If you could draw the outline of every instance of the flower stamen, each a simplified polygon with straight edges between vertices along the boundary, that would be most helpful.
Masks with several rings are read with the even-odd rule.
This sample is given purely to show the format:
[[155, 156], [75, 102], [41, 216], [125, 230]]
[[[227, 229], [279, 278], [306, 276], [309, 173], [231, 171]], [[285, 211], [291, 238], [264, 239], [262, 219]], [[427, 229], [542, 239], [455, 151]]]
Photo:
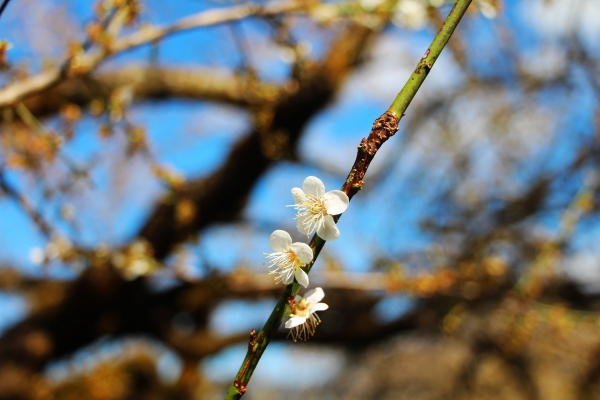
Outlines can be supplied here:
[[322, 311], [328, 309], [328, 304], [318, 302], [325, 296], [323, 290], [319, 287], [307, 292], [305, 297], [296, 296], [292, 303], [290, 298], [287, 299], [290, 309], [289, 320], [285, 323], [285, 327], [289, 329], [288, 337], [291, 335], [295, 343], [298, 340], [306, 341], [315, 334], [317, 326], [321, 323], [321, 320], [315, 311]]
[[305, 194], [305, 200], [299, 203], [287, 206], [289, 207], [293, 207], [297, 212], [294, 219], [300, 219], [308, 235], [312, 235], [316, 231], [324, 224], [324, 217], [328, 215], [324, 202], [324, 198], [315, 196], [310, 194]]
[[346, 193], [339, 190], [325, 192], [325, 188], [321, 180], [315, 177], [311, 176], [306, 178], [303, 185], [303, 189], [297, 188], [292, 188], [292, 194], [295, 204], [287, 206], [292, 207], [296, 210], [297, 229], [308, 237], [315, 233], [321, 238], [325, 240], [336, 240], [339, 236], [339, 230], [333, 217], [342, 213], [347, 209], [348, 205], [349, 199]]
[[291, 284], [295, 279], [302, 286], [307, 287], [309, 282], [308, 275], [301, 267], [311, 262], [313, 258], [313, 251], [309, 246], [303, 243], [292, 243], [291, 236], [286, 232], [281, 230], [277, 230], [272, 233], [269, 241], [271, 248], [275, 251], [272, 253], [263, 253], [269, 261], [269, 274], [275, 276], [275, 283]]
[[315, 312], [309, 315], [304, 323], [294, 327], [290, 329], [289, 333], [286, 337], [292, 336], [293, 341], [296, 342], [299, 340], [305, 341], [314, 336], [315, 335], [317, 326], [321, 323], [321, 320]]
[[292, 279], [296, 267], [300, 266], [300, 261], [293, 251], [290, 250], [286, 252], [264, 253], [269, 262], [268, 269], [275, 268], [275, 269], [269, 271], [269, 275], [275, 275], [274, 279], [276, 283], [286, 282]]

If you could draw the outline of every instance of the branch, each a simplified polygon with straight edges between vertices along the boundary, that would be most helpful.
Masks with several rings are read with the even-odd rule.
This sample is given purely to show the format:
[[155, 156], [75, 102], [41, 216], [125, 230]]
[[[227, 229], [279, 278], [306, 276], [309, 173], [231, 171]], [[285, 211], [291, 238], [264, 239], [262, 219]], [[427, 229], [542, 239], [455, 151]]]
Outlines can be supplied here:
[[4, 170], [0, 167], [0, 190], [13, 199], [31, 219], [39, 229], [42, 234], [48, 238], [52, 235], [53, 229], [49, 223], [44, 218], [35, 208], [33, 204], [23, 195], [19, 191], [9, 184], [5, 177]]
[[[128, 281], [108, 265], [95, 265], [84, 272], [73, 281], [41, 281], [28, 287], [27, 294], [31, 307], [31, 313], [26, 319], [5, 331], [0, 339], [0, 381], [5, 381], [17, 370], [22, 372], [21, 387], [39, 378], [38, 372], [51, 360], [66, 356], [106, 335], [118, 338], [141, 334], [161, 340], [179, 353], [182, 358], [193, 363], [230, 345], [247, 339], [247, 334], [234, 334], [220, 338], [207, 328], [207, 322], [217, 303], [227, 299], [240, 299], [253, 300], [260, 296], [276, 296], [279, 287], [265, 274], [245, 274], [238, 272], [228, 276], [216, 276], [194, 283], [187, 282], [162, 292], [157, 292], [143, 279]], [[432, 328], [438, 326], [453, 306], [459, 302], [476, 307], [496, 304], [509, 293], [514, 281], [509, 278], [503, 281], [490, 281], [489, 276], [483, 276], [474, 281], [473, 275], [459, 276], [455, 285], [416, 302], [415, 309], [393, 321], [381, 324], [373, 315], [373, 309], [382, 298], [382, 293], [393, 280], [380, 273], [358, 274], [344, 274], [345, 280], [335, 273], [318, 275], [328, 294], [328, 304], [340, 313], [340, 320], [325, 319], [314, 342], [322, 344], [340, 343], [349, 348], [359, 349], [397, 333], [427, 327]], [[581, 310], [597, 304], [598, 296], [585, 295], [567, 282], [556, 282], [556, 286], [548, 288], [544, 302], [548, 304], [567, 304]], [[186, 312], [198, 328], [190, 333], [177, 329], [172, 323], [174, 316]], [[477, 297], [465, 297], [464, 287], [475, 282], [482, 288]], [[13, 398], [4, 393], [5, 387], [0, 387], [0, 399]], [[284, 339], [285, 333], [278, 333], [274, 339]], [[369, 287], [360, 287], [364, 281]]]
[[[146, 44], [154, 42], [174, 33], [197, 28], [210, 26], [239, 20], [252, 15], [257, 16], [275, 15], [298, 10], [304, 7], [302, 3], [294, 1], [275, 3], [263, 6], [253, 4], [243, 5], [205, 11], [182, 19], [172, 25], [161, 27], [145, 27], [130, 35], [116, 40], [108, 46], [83, 54], [78, 61], [77, 75], [83, 75], [92, 71], [103, 61], [110, 56]], [[62, 66], [46, 71], [27, 79], [11, 84], [0, 91], [0, 108], [10, 106], [27, 97], [53, 87], [70, 74], [71, 60], [67, 60]]]
[[2, 15], [4, 11], [10, 0], [4, 0], [1, 6], [0, 7], [0, 16]]
[[51, 87], [60, 81], [64, 74], [59, 67], [39, 74], [30, 78], [11, 84], [0, 91], [0, 108], [10, 106], [28, 96], [42, 91]]
[[230, 7], [217, 9], [213, 9], [183, 18], [172, 25], [160, 27], [144, 27], [135, 33], [116, 42], [110, 49], [110, 53], [119, 53], [145, 44], [154, 42], [174, 33], [197, 28], [215, 25], [240, 20], [249, 16], [266, 16], [282, 14], [301, 10], [305, 8], [305, 3], [293, 0], [291, 1], [271, 3], [263, 6], [251, 3]]
[[455, 4], [449, 15], [422, 58], [404, 86], [388, 110], [401, 117], [404, 113], [417, 92], [429, 73], [437, 59], [448, 42], [458, 24], [462, 18], [471, 1], [462, 1], [458, 0]]
[[[276, 296], [278, 288], [271, 279], [263, 274], [245, 274], [237, 272], [227, 276], [215, 276], [196, 282], [183, 282], [174, 288], [158, 293], [143, 279], [131, 281], [125, 280], [118, 271], [108, 265], [97, 265], [85, 270], [75, 281], [60, 281], [36, 280], [19, 276], [16, 272], [6, 269], [0, 270], [0, 283], [2, 288], [25, 294], [29, 300], [30, 314], [22, 321], [4, 331], [0, 339], [0, 380], [5, 379], [1, 369], [7, 365], [14, 365], [32, 372], [40, 371], [50, 360], [66, 356], [106, 335], [117, 337], [139, 334], [145, 334], [162, 340], [186, 358], [199, 360], [247, 337], [238, 334], [222, 337], [214, 334], [206, 327], [209, 317], [218, 302], [228, 299], [255, 299], [260, 295]], [[384, 278], [380, 273], [355, 276], [349, 275], [345, 281], [336, 276], [325, 275], [323, 283], [327, 287], [337, 291], [339, 298], [348, 303], [348, 298], [352, 298], [355, 305], [368, 299], [367, 306], [377, 303], [379, 297], [368, 294], [373, 290], [382, 291], [384, 287]], [[192, 334], [184, 334], [172, 324], [173, 318], [181, 312], [187, 313], [198, 326]], [[362, 281], [371, 282], [368, 288], [361, 288]], [[343, 304], [332, 303], [341, 309]]]
[[96, 99], [106, 99], [118, 87], [129, 86], [136, 98], [158, 99], [172, 97], [223, 102], [235, 105], [246, 106], [263, 103], [280, 97], [284, 89], [276, 85], [259, 82], [251, 77], [230, 74], [226, 71], [200, 68], [174, 68], [131, 65], [115, 70], [100, 72], [88, 77], [72, 77], [50, 89], [28, 98], [24, 103], [33, 115], [41, 117], [57, 113], [65, 104], [75, 104], [83, 107]]
[[[397, 131], [398, 124], [404, 112], [410, 103], [470, 4], [472, 0], [458, 0], [445, 22], [411, 76], [388, 110], [374, 122], [373, 126], [368, 138], [362, 140], [358, 147], [358, 153], [354, 164], [342, 188], [350, 199], [361, 189], [363, 184], [362, 180], [373, 158], [383, 143]], [[225, 400], [240, 399], [246, 391], [246, 387], [260, 359], [281, 323], [290, 310], [287, 300], [297, 294], [300, 287], [299, 283], [295, 282], [287, 286], [270, 316], [260, 332], [251, 336], [247, 354], [234, 381], [225, 396]], [[308, 274], [326, 242], [315, 234], [309, 244], [313, 251], [313, 260], [305, 268]]]
[[21, 294], [30, 290], [34, 290], [44, 283], [43, 279], [34, 278], [24, 275], [15, 267], [2, 265], [0, 268], [0, 291], [9, 292], [15, 292]]
[[[173, 317], [182, 311], [188, 313], [198, 320], [199, 332], [203, 332], [209, 315], [216, 301], [228, 298], [255, 298], [257, 294], [265, 292], [246, 288], [241, 292], [237, 292], [228, 287], [229, 277], [216, 277], [193, 283], [183, 283], [179, 286], [158, 294], [142, 279], [126, 281], [117, 270], [108, 265], [95, 265], [86, 270], [75, 281], [43, 281], [27, 287], [27, 297], [30, 303], [30, 314], [24, 320], [4, 331], [0, 339], [0, 372], [5, 365], [14, 365], [32, 371], [39, 371], [50, 360], [67, 355], [105, 335], [116, 337], [142, 333], [158, 338], [173, 345], [177, 338], [172, 325]], [[205, 339], [212, 337], [216, 340], [205, 341], [202, 347], [197, 346], [190, 351], [199, 358], [218, 351], [230, 344], [235, 336], [226, 338], [204, 335]], [[0, 373], [0, 380], [6, 378]]]

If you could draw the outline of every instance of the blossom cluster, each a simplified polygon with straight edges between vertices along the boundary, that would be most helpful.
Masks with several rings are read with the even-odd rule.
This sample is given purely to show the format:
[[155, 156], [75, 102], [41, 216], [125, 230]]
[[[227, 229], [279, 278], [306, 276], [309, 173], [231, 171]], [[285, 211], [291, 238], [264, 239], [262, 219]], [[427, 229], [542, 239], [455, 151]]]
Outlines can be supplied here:
[[[308, 237], [315, 233], [321, 238], [328, 241], [335, 240], [339, 237], [340, 233], [333, 216], [341, 214], [348, 208], [349, 198], [343, 191], [337, 190], [325, 192], [325, 187], [322, 181], [316, 177], [310, 176], [305, 179], [301, 188], [294, 187], [291, 192], [295, 204], [288, 206], [296, 209], [297, 230]], [[276, 230], [271, 234], [269, 243], [273, 253], [264, 253], [269, 263], [269, 274], [273, 275], [276, 283], [291, 284], [296, 280], [301, 286], [308, 288], [309, 278], [305, 269], [313, 260], [313, 249], [305, 243], [292, 243], [292, 238], [288, 232], [281, 230]], [[314, 335], [316, 328], [321, 321], [316, 312], [326, 310], [328, 305], [320, 302], [324, 296], [324, 291], [319, 287], [307, 292], [304, 297], [298, 296], [287, 301], [290, 307], [289, 319], [284, 326], [290, 329], [290, 334], [294, 341], [306, 339]]]

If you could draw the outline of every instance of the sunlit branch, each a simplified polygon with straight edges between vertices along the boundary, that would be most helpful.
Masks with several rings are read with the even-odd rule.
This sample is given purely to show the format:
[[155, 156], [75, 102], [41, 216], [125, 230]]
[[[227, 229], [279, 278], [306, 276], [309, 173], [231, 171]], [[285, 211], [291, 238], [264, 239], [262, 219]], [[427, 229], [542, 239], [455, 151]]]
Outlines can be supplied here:
[[[115, 40], [107, 46], [97, 49], [92, 49], [86, 53], [78, 60], [77, 75], [88, 73], [92, 71], [103, 61], [110, 56], [145, 44], [152, 43], [174, 33], [235, 21], [251, 16], [264, 16], [290, 12], [301, 9], [302, 3], [295, 1], [291, 1], [261, 6], [254, 4], [242, 5], [205, 11], [182, 19], [171, 25], [160, 27], [144, 27], [132, 34]], [[9, 106], [26, 97], [54, 86], [71, 73], [71, 61], [67, 61], [63, 66], [46, 71], [27, 79], [11, 84], [0, 91], [0, 107]], [[112, 32], [119, 32], [115, 25], [119, 22], [114, 22], [106, 28]]]
[[440, 30], [433, 40], [408, 80], [388, 110], [401, 118], [412, 100], [432, 68], [454, 31], [454, 30], [462, 18], [471, 1], [457, 1]]
[[250, 106], [275, 101], [287, 93], [285, 86], [257, 81], [254, 77], [238, 74], [234, 75], [227, 71], [219, 69], [158, 67], [143, 65], [129, 65], [118, 69], [97, 72], [84, 79], [73, 77], [65, 80], [56, 86], [40, 94], [32, 96], [23, 101], [31, 113], [40, 118], [57, 113], [67, 104], [74, 104], [84, 108], [96, 99], [108, 103], [111, 92], [121, 87], [127, 87], [132, 93], [134, 98], [138, 100], [175, 98], [197, 100], [207, 100], [242, 106]]
[[135, 33], [116, 41], [111, 47], [110, 52], [116, 53], [131, 49], [142, 45], [156, 41], [174, 33], [209, 26], [240, 20], [250, 16], [265, 16], [291, 12], [300, 10], [304, 7], [303, 3], [296, 1], [288, 1], [261, 6], [253, 3], [218, 9], [213, 9], [195, 14], [184, 18], [171, 25], [160, 27], [144, 27]]

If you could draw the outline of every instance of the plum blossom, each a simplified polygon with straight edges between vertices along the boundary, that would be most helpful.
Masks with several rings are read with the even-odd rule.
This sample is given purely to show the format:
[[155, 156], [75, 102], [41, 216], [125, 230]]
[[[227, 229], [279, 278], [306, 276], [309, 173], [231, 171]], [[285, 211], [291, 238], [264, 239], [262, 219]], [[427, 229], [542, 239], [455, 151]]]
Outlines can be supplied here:
[[295, 343], [299, 339], [305, 341], [314, 335], [317, 327], [321, 321], [316, 312], [325, 310], [329, 308], [328, 304], [318, 302], [324, 298], [324, 292], [322, 288], [318, 287], [307, 292], [304, 297], [296, 296], [293, 303], [291, 305], [292, 309], [290, 315], [290, 319], [285, 323], [285, 327], [290, 329], [288, 336], [291, 335]]
[[32, 248], [31, 248], [29, 253], [29, 257], [32, 263], [36, 265], [42, 265], [46, 260], [46, 254], [42, 248], [38, 247], [34, 247]]
[[303, 243], [293, 243], [290, 235], [286, 231], [280, 230], [276, 230], [271, 234], [269, 243], [275, 253], [264, 253], [269, 261], [269, 268], [275, 268], [268, 273], [274, 275], [276, 283], [282, 282], [286, 285], [292, 283], [295, 277], [300, 285], [307, 287], [309, 282], [307, 273], [302, 270], [301, 266], [305, 265], [311, 262], [313, 258], [313, 253], [311, 248], [307, 245]]
[[296, 208], [297, 229], [308, 237], [316, 231], [319, 237], [325, 240], [329, 241], [337, 239], [340, 233], [332, 216], [343, 213], [347, 209], [349, 202], [349, 198], [343, 191], [335, 190], [325, 193], [325, 186], [321, 180], [313, 176], [309, 176], [304, 180], [302, 189], [296, 187], [292, 189], [292, 194], [295, 204], [290, 206]]
[[423, 28], [427, 21], [427, 13], [426, 4], [421, 0], [404, 0], [397, 3], [397, 9], [392, 18], [392, 22], [400, 27], [406, 27], [410, 29], [418, 30]]
[[491, 0], [478, 0], [477, 3], [479, 6], [481, 12], [485, 17], [489, 19], [493, 19], [497, 17], [498, 13], [498, 6], [496, 2]]

